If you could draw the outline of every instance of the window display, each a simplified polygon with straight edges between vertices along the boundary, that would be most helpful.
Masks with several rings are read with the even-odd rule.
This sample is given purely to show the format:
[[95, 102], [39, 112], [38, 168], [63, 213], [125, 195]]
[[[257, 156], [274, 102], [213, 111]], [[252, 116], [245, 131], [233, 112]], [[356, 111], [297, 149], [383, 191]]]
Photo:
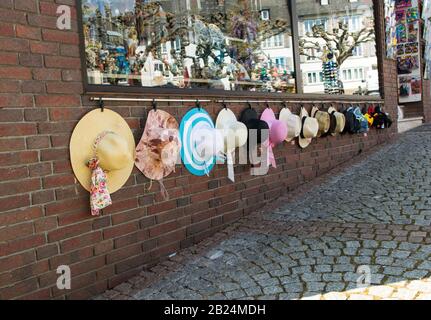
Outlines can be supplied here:
[[397, 48], [396, 52], [397, 58], [398, 82], [399, 88], [399, 102], [404, 103], [422, 101], [422, 84], [421, 69], [420, 46], [419, 0], [395, 0], [395, 6], [396, 33], [397, 41]]
[[[299, 49], [303, 88], [304, 93], [314, 93], [360, 95], [379, 95], [379, 87], [378, 65], [375, 38], [373, 0], [361, 0], [355, 1], [343, 0], [323, 1], [295, 0], [297, 9], [299, 36]], [[322, 74], [321, 81], [315, 81], [309, 78], [309, 74]], [[352, 77], [352, 70], [356, 72]]]
[[88, 85], [92, 85], [215, 89], [238, 91], [278, 92], [295, 93], [294, 64], [292, 45], [290, 15], [288, 1], [268, 0], [255, 1], [243, 0], [171, 0], [159, 1], [133, 0], [81, 0], [82, 28], [84, 37]]

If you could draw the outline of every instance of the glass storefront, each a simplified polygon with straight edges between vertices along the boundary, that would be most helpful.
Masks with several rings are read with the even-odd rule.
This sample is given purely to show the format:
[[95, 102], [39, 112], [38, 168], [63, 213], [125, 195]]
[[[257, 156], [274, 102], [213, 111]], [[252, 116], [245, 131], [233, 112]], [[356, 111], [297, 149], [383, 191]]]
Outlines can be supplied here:
[[291, 41], [290, 15], [287, 2], [272, 0], [255, 2], [245, 1], [204, 1], [182, 0], [168, 1], [110, 0], [83, 0], [82, 5], [87, 61], [88, 82], [93, 84], [154, 87], [194, 88], [273, 92], [293, 92], [295, 87], [293, 57]]
[[[375, 42], [372, 0], [337, 0], [325, 1], [305, 0], [174, 0], [156, 1], [134, 0], [81, 0], [82, 24], [85, 46], [87, 81], [89, 85], [158, 88], [170, 88], [289, 93], [316, 93], [358, 95], [379, 95], [379, 81]], [[292, 32], [292, 15], [294, 21], [298, 21], [297, 35]], [[296, 3], [296, 12], [291, 12], [292, 1]], [[299, 75], [302, 85], [298, 89], [296, 79]], [[299, 57], [299, 63], [295, 63], [295, 56]], [[294, 69], [299, 66], [299, 73]]]

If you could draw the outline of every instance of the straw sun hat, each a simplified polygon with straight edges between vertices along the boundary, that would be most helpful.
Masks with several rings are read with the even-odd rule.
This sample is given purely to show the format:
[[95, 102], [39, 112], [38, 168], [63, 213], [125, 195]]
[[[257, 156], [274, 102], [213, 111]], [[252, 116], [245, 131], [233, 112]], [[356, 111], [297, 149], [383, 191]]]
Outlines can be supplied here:
[[346, 123], [346, 119], [344, 114], [340, 112], [337, 111], [334, 107], [330, 107], [328, 110], [329, 115], [330, 113], [331, 121], [331, 126], [329, 132], [332, 136], [336, 136], [336, 135], [341, 133], [344, 131]]
[[107, 180], [107, 186], [110, 193], [118, 191], [126, 182], [130, 176], [134, 166], [135, 150], [135, 143], [133, 135], [130, 128], [127, 123], [120, 115], [113, 111], [105, 108], [104, 110], [98, 109], [89, 112], [78, 122], [72, 134], [70, 142], [70, 156], [72, 168], [77, 179], [86, 190], [90, 191], [92, 170], [87, 165], [88, 161], [96, 156], [100, 167], [106, 172]]
[[319, 124], [317, 120], [317, 119], [310, 117], [306, 109], [305, 108], [301, 108], [300, 115], [302, 126], [301, 132], [299, 138], [299, 144], [301, 148], [305, 148], [309, 146], [311, 143], [313, 138], [316, 138], [319, 130]]
[[328, 112], [320, 111], [317, 107], [313, 107], [311, 113], [311, 117], [315, 118], [318, 120], [319, 128], [317, 137], [319, 137], [323, 136], [327, 134], [330, 128], [330, 116]]

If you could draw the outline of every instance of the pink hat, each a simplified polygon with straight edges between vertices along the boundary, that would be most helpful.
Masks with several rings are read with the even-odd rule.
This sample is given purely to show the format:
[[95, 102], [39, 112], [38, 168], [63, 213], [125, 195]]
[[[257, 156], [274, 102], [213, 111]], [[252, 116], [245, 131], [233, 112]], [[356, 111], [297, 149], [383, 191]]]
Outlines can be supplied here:
[[175, 118], [165, 111], [153, 109], [149, 112], [142, 137], [136, 148], [136, 154], [135, 165], [148, 179], [159, 181], [161, 188], [163, 197], [167, 200], [168, 194], [163, 184], [162, 179], [175, 171], [175, 166], [179, 157], [181, 143], [179, 138], [178, 123]]
[[288, 133], [288, 129], [286, 124], [276, 119], [275, 115], [272, 109], [268, 107], [262, 114], [261, 119], [262, 120], [268, 123], [269, 129], [269, 140], [267, 144], [268, 150], [269, 159], [272, 166], [276, 169], [276, 165], [275, 158], [273, 152], [273, 148], [280, 144], [284, 142], [286, 138]]

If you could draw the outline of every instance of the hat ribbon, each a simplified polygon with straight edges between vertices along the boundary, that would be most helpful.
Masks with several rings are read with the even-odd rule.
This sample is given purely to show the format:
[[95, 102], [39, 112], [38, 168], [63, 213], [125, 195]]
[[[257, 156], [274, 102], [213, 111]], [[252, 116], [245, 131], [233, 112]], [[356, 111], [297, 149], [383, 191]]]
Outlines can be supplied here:
[[229, 152], [226, 154], [226, 158], [228, 169], [228, 178], [233, 182], [235, 182], [234, 172], [234, 168], [233, 163], [234, 163], [233, 158], [233, 153], [235, 152]]
[[263, 145], [268, 151], [268, 158], [269, 162], [273, 168], [277, 168], [276, 163], [276, 162], [273, 150], [276, 146], [275, 144], [268, 139], [268, 140], [263, 143]]
[[101, 210], [107, 207], [112, 204], [111, 197], [107, 185], [107, 176], [104, 170], [100, 167], [99, 162], [96, 151], [98, 145], [103, 139], [107, 134], [114, 133], [109, 131], [104, 131], [96, 137], [93, 145], [94, 157], [89, 160], [87, 164], [91, 171], [90, 196], [90, 202], [91, 214], [94, 216], [99, 216]]
[[300, 135], [302, 139], [305, 139], [304, 132], [305, 120], [306, 122], [307, 118], [305, 115], [302, 119], [302, 124], [301, 131]]

